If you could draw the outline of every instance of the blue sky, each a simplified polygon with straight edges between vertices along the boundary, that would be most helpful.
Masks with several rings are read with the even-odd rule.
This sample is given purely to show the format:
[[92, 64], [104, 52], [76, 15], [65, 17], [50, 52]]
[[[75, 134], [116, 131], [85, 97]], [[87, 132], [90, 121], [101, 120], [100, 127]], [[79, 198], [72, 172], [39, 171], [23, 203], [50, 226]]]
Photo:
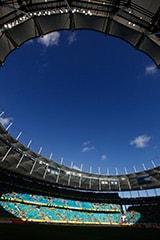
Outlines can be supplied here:
[[64, 31], [51, 33], [44, 37], [28, 41], [19, 48], [8, 55], [4, 65], [0, 69], [1, 92], [0, 97], [0, 103], [5, 112], [0, 119], [6, 128], [11, 120], [15, 123], [8, 130], [15, 138], [21, 130], [23, 132], [19, 139], [26, 146], [31, 139], [33, 141], [29, 147], [47, 157], [51, 157], [59, 163], [62, 159], [64, 164], [87, 171], [115, 174], [118, 168], [118, 173], [124, 173], [124, 166], [131, 173], [135, 165], [137, 170], [142, 169], [143, 162], [146, 168], [152, 167], [150, 160], [154, 159], [155, 164], [159, 163], [160, 143], [160, 133], [159, 129], [160, 117], [160, 110], [159, 106], [160, 98], [160, 70], [156, 68], [154, 62], [145, 54], [137, 50], [122, 40], [96, 32], [84, 30], [72, 32]]

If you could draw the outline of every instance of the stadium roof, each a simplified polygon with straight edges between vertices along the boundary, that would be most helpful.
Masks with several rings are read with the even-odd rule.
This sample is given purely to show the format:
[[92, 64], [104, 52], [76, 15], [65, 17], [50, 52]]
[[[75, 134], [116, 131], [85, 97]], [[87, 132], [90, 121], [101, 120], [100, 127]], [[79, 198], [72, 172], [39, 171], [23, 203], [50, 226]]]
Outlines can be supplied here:
[[160, 67], [160, 0], [80, 0], [76, 1], [72, 0], [63, 0], [58, 1], [52, 0], [1, 0], [0, 3], [0, 64], [3, 64], [8, 54], [28, 40], [37, 37], [41, 37], [50, 32], [60, 30], [72, 30], [87, 29], [99, 31], [106, 35], [110, 35], [118, 37], [130, 43], [134, 48], [139, 50], [150, 56], [157, 66]]
[[123, 174], [119, 175], [118, 174], [112, 175], [96, 174], [85, 172], [66, 166], [44, 157], [41, 155], [33, 151], [29, 148], [21, 144], [18, 139], [13, 138], [0, 124], [0, 168], [9, 171], [16, 174], [20, 174], [28, 178], [43, 181], [47, 184], [48, 183], [65, 188], [84, 190], [91, 191], [96, 191], [103, 192], [101, 191], [112, 192], [127, 191], [138, 190], [142, 190], [156, 188], [160, 188], [160, 166], [156, 166], [151, 169], [147, 169], [143, 171]]

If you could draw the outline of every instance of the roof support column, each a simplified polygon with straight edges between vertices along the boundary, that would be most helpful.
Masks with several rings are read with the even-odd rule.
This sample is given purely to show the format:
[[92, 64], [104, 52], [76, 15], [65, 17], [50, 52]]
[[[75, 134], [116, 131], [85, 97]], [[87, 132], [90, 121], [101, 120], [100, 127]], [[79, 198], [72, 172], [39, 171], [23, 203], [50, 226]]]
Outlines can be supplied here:
[[43, 177], [44, 180], [48, 171], [48, 164], [46, 164], [46, 167]]
[[32, 167], [30, 172], [30, 176], [32, 174], [34, 169], [37, 162], [37, 159], [35, 159]]
[[[26, 153], [23, 153], [18, 163], [17, 164], [16, 168], [18, 168], [22, 161]], [[31, 139], [27, 145], [28, 149], [32, 141]]]

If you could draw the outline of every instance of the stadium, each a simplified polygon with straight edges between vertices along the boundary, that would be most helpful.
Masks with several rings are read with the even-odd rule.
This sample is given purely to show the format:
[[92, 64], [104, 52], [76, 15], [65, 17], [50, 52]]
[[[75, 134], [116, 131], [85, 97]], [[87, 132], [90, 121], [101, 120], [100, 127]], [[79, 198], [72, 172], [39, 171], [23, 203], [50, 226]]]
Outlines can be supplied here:
[[[118, 174], [95, 174], [72, 168], [52, 160], [30, 149], [30, 143], [26, 146], [19, 141], [20, 133], [15, 139], [9, 132], [10, 125], [6, 128], [0, 125], [0, 219], [0, 237], [7, 237], [48, 237], [53, 236], [62, 239], [74, 239], [78, 240], [83, 238], [90, 239], [124, 238], [137, 239], [137, 235], [144, 239], [159, 239], [160, 217], [160, 197], [158, 193], [160, 186], [160, 168], [152, 159], [152, 167], [148, 169], [144, 166], [144, 170], [130, 173]], [[137, 49], [145, 53], [160, 67], [160, 4], [158, 0], [142, 1], [138, 0], [94, 1], [47, 1], [35, 0], [31, 1], [11, 0], [0, 2], [0, 9], [1, 13], [0, 20], [1, 31], [0, 36], [0, 63], [3, 64], [7, 56], [14, 50], [18, 48], [25, 42], [31, 39], [43, 36], [57, 30], [71, 30], [90, 29], [123, 39]], [[155, 192], [153, 197], [147, 193], [151, 188]], [[123, 192], [127, 192], [129, 197], [123, 197]], [[0, 118], [4, 115], [4, 111], [0, 111]], [[134, 197], [134, 192], [138, 192], [138, 197]]]

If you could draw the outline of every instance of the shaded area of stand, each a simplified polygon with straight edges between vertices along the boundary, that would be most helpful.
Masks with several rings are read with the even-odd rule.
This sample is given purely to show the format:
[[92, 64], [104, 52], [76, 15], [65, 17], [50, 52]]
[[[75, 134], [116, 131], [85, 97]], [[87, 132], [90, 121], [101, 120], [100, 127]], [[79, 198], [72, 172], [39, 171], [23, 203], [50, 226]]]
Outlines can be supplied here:
[[22, 239], [36, 239], [47, 239], [72, 240], [109, 240], [114, 239], [135, 240], [139, 239], [148, 240], [160, 240], [160, 229], [146, 228], [123, 227], [119, 227], [85, 226], [68, 226], [60, 225], [26, 224], [6, 224], [2, 223], [0, 226], [0, 239], [15, 239], [13, 238]]

